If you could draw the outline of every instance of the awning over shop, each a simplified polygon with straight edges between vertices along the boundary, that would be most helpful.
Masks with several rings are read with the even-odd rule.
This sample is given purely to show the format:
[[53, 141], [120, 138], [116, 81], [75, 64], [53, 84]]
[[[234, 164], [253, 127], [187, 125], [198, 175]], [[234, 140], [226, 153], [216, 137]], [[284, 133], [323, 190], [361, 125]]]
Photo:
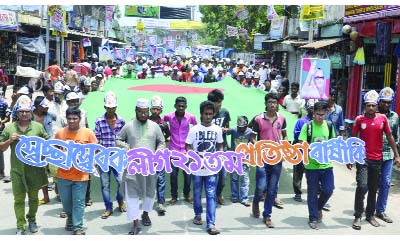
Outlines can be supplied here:
[[126, 45], [126, 43], [125, 42], [121, 42], [109, 39], [108, 38], [108, 42], [112, 44]]
[[299, 47], [300, 48], [310, 48], [317, 49], [328, 46], [334, 44], [343, 40], [342, 38], [336, 38], [334, 39], [329, 39], [316, 41], [312, 43], [307, 44]]
[[294, 46], [301, 46], [305, 45], [309, 43], [307, 40], [286, 40], [282, 42], [282, 44], [286, 44]]

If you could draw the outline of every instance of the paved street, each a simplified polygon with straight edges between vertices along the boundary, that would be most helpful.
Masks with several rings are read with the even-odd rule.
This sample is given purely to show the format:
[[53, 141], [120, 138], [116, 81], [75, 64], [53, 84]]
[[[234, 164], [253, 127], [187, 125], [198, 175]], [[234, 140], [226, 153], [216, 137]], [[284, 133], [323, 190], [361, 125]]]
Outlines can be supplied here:
[[[228, 199], [226, 205], [217, 209], [217, 219], [216, 224], [223, 235], [250, 235], [283, 234], [287, 235], [294, 234], [312, 235], [317, 234], [361, 234], [365, 235], [372, 234], [400, 234], [400, 225], [398, 204], [400, 200], [399, 188], [400, 184], [396, 180], [396, 185], [392, 187], [389, 199], [387, 214], [394, 219], [394, 224], [387, 224], [380, 220], [382, 227], [374, 228], [363, 219], [361, 231], [356, 231], [351, 228], [355, 186], [355, 170], [349, 172], [344, 166], [334, 165], [336, 189], [330, 201], [333, 210], [329, 212], [324, 212], [324, 218], [320, 230], [311, 230], [307, 225], [308, 215], [306, 202], [301, 203], [295, 202], [292, 198], [291, 177], [292, 168], [286, 163], [281, 176], [279, 196], [285, 204], [282, 210], [273, 208], [272, 219], [276, 225], [275, 229], [267, 229], [260, 219], [252, 218], [251, 213], [251, 207], [246, 207], [240, 204], [232, 204]], [[150, 215], [153, 225], [149, 227], [143, 227], [143, 234], [181, 235], [179, 234], [206, 235], [205, 226], [197, 226], [192, 224], [193, 212], [192, 206], [180, 200], [176, 206], [167, 206], [167, 215], [160, 218], [154, 210]], [[105, 220], [101, 219], [100, 215], [105, 210], [99, 190], [99, 181], [98, 177], [93, 177], [92, 186], [92, 197], [94, 201], [94, 205], [85, 209], [85, 215], [84, 226], [88, 235], [127, 235], [131, 225], [127, 221], [125, 213], [121, 214], [116, 209], [112, 216]], [[51, 203], [39, 207], [37, 218], [39, 232], [35, 235], [67, 235], [71, 233], [64, 230], [65, 220], [58, 216], [61, 210], [61, 204], [54, 199], [55, 194], [51, 191]], [[15, 231], [16, 222], [13, 209], [13, 201], [11, 183], [6, 184], [0, 181], [1, 204], [0, 211], [0, 234], [12, 235]], [[250, 193], [255, 192], [252, 186]], [[203, 199], [203, 207], [205, 207], [205, 199]], [[202, 218], [205, 222], [205, 212]], [[229, 190], [225, 190], [226, 197]], [[9, 156], [9, 150], [5, 155]], [[305, 188], [305, 180], [302, 187]]]

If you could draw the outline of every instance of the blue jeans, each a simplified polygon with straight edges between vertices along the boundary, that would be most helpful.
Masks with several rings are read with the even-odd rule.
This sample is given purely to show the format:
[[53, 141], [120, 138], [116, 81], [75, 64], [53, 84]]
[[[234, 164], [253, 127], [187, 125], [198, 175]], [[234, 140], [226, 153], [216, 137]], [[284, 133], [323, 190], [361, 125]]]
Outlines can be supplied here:
[[123, 202], [123, 194], [121, 189], [122, 175], [117, 172], [114, 168], [110, 167], [109, 171], [107, 172], [103, 172], [100, 167], [98, 169], [100, 177], [102, 196], [105, 204], [106, 210], [108, 210], [112, 211], [113, 209], [113, 203], [110, 196], [111, 196], [110, 183], [111, 185], [111, 173], [112, 173], [117, 183], [117, 187], [116, 198], [118, 202], [118, 203]]
[[86, 195], [88, 181], [72, 181], [59, 178], [58, 181], [58, 188], [63, 207], [63, 209], [67, 214], [69, 219], [72, 219], [73, 230], [82, 229], [83, 227], [83, 223], [85, 203], [85, 193]]
[[376, 206], [376, 212], [379, 213], [384, 213], [386, 209], [387, 202], [390, 186], [392, 173], [393, 163], [393, 159], [389, 160], [383, 161], [381, 168], [381, 172], [380, 185]]
[[[171, 191], [171, 197], [177, 199], [178, 199], [178, 178], [179, 168], [172, 165], [172, 172], [170, 177]], [[182, 171], [184, 178], [184, 185], [183, 192], [185, 196], [189, 196], [190, 192], [191, 178], [191, 174], [187, 174], [186, 172]]]
[[221, 196], [222, 194], [223, 189], [225, 185], [226, 174], [226, 170], [223, 168], [218, 172], [217, 176], [218, 174], [218, 180], [216, 194], [217, 196]]
[[200, 176], [192, 175], [193, 183], [193, 204], [195, 216], [201, 216], [203, 211], [202, 204], [202, 189], [204, 184], [206, 199], [206, 215], [207, 229], [215, 227], [216, 211], [216, 194], [217, 178], [217, 174], [207, 176]]
[[272, 209], [274, 202], [278, 189], [278, 185], [282, 167], [282, 162], [279, 163], [275, 165], [264, 164], [264, 167], [256, 167], [256, 187], [254, 196], [253, 201], [254, 204], [258, 205], [259, 202], [264, 190], [266, 190], [267, 195], [264, 204], [263, 218], [267, 218], [271, 217]]
[[[328, 169], [317, 170], [313, 170], [305, 169], [307, 182], [307, 201], [309, 213], [309, 221], [317, 221], [319, 216], [319, 212], [324, 206], [328, 201], [332, 194], [334, 189], [334, 181], [333, 168], [326, 168]], [[317, 196], [320, 191], [319, 197]]]
[[157, 202], [160, 204], [164, 204], [165, 202], [165, 195], [166, 181], [165, 170], [161, 170], [163, 171], [157, 172]]
[[239, 195], [238, 191], [239, 187], [239, 180], [240, 182], [240, 202], [242, 203], [247, 202], [249, 201], [248, 196], [250, 182], [249, 179], [249, 171], [250, 167], [246, 164], [242, 164], [243, 170], [243, 175], [239, 175], [235, 172], [231, 174], [231, 199], [234, 200], [239, 200]]

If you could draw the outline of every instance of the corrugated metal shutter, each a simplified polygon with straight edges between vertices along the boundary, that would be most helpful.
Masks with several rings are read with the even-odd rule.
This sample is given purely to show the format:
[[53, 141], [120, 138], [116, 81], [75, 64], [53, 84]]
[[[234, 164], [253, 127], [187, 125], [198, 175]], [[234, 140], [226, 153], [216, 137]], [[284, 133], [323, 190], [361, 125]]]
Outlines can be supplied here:
[[295, 82], [299, 82], [300, 60], [295, 58], [298, 58], [295, 51], [291, 51], [289, 52], [288, 53], [288, 76], [290, 83]]

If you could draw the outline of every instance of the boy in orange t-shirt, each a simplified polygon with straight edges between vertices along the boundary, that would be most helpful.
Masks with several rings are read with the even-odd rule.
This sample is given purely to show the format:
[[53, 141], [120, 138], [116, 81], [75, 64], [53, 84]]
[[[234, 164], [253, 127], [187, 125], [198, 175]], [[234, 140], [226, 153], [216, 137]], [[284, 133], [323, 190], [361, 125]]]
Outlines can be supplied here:
[[[83, 222], [85, 203], [85, 197], [90, 173], [85, 173], [78, 170], [72, 166], [70, 170], [65, 170], [59, 167], [57, 174], [59, 191], [64, 210], [68, 215], [65, 228], [68, 231], [74, 231], [74, 235], [84, 235], [83, 226]], [[55, 138], [61, 140], [72, 140], [77, 143], [84, 144], [93, 143], [97, 144], [98, 141], [93, 131], [87, 128], [81, 128], [79, 124], [81, 119], [81, 111], [76, 107], [69, 107], [66, 112], [67, 126], [61, 129], [55, 134]]]

